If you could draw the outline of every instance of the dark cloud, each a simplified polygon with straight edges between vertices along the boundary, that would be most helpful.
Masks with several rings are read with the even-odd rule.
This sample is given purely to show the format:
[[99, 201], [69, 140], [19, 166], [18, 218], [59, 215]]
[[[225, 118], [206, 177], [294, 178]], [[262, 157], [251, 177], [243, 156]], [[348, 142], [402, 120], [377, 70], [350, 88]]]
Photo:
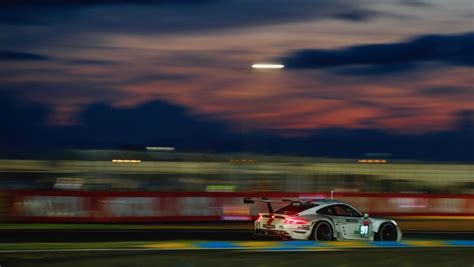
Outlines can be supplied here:
[[450, 35], [427, 35], [403, 42], [384, 44], [371, 44], [354, 46], [335, 50], [309, 49], [299, 50], [282, 59], [284, 63], [288, 68], [299, 69], [315, 69], [339, 67], [365, 67], [357, 69], [345, 70], [350, 74], [364, 74], [364, 70], [368, 74], [378, 74], [387, 70], [392, 71], [397, 70], [402, 71], [413, 64], [431, 62], [471, 67], [474, 66], [474, 33], [469, 33]]
[[42, 54], [25, 52], [15, 51], [10, 51], [0, 50], [0, 60], [3, 61], [51, 61], [62, 62], [71, 65], [113, 65], [117, 62], [107, 60], [85, 59], [64, 59], [47, 55]]
[[467, 95], [471, 95], [474, 101], [474, 90], [473, 88], [460, 87], [448, 86], [437, 86], [439, 87], [434, 87], [422, 88], [420, 91], [421, 94], [429, 96], [447, 96], [464, 97]]
[[80, 132], [84, 133], [81, 142], [86, 141], [94, 143], [114, 145], [129, 143], [133, 143], [146, 145], [160, 142], [166, 140], [172, 140], [177, 143], [172, 145], [178, 146], [183, 143], [192, 142], [196, 142], [196, 140], [207, 141], [213, 137], [218, 137], [229, 133], [225, 124], [211, 121], [202, 117], [190, 114], [190, 111], [183, 107], [160, 101], [156, 101], [129, 108], [123, 108], [113, 107], [107, 104], [101, 103], [90, 105], [79, 115], [80, 127], [79, 125]]
[[32, 5], [28, 4], [3, 6], [0, 15], [0, 25], [5, 31], [0, 32], [1, 46], [5, 49], [14, 49], [34, 50], [46, 48], [53, 46], [63, 50], [76, 47], [88, 47], [92, 44], [109, 46], [106, 42], [109, 35], [155, 36], [160, 35], [173, 35], [215, 33], [238, 29], [244, 29], [261, 26], [331, 19], [350, 21], [366, 21], [375, 19], [379, 17], [378, 10], [368, 10], [366, 0], [360, 2], [340, 0], [274, 0], [270, 2], [266, 0], [226, 0], [224, 1], [179, 1], [175, 3], [171, 1], [141, 1], [137, 4], [133, 1], [125, 1], [115, 4], [110, 1], [105, 4], [54, 4], [55, 2], [64, 3], [69, 1], [53, 1], [49, 4]]
[[0, 51], [0, 60], [5, 61], [36, 61], [51, 60], [52, 58], [44, 55], [31, 53], [14, 51]]
[[9, 147], [14, 149], [18, 147], [33, 146], [38, 146], [47, 141], [49, 130], [47, 126], [47, 115], [49, 114], [50, 110], [43, 105], [22, 101], [18, 96], [4, 91], [0, 91], [0, 130], [1, 134], [0, 143], [0, 148], [5, 148]]
[[114, 148], [133, 145], [137, 147], [156, 144], [173, 146], [182, 151], [235, 152], [241, 151], [263, 153], [293, 154], [315, 156], [340, 157], [360, 157], [369, 151], [380, 151], [392, 154], [394, 158], [474, 162], [474, 145], [473, 132], [474, 118], [472, 109], [455, 114], [458, 118], [451, 131], [411, 135], [391, 134], [384, 131], [371, 129], [359, 130], [336, 128], [314, 130], [306, 136], [287, 138], [276, 135], [270, 132], [239, 133], [231, 130], [227, 124], [194, 114], [186, 108], [161, 101], [155, 101], [128, 108], [113, 107], [107, 104], [99, 103], [88, 106], [80, 114], [80, 123], [72, 126], [55, 126], [48, 123], [49, 110], [41, 105], [23, 102], [0, 90], [0, 131], [2, 135], [0, 146], [4, 154], [8, 151], [16, 152], [36, 148]]
[[117, 62], [108, 60], [104, 60], [86, 59], [64, 59], [63, 61], [68, 64], [75, 65], [101, 65], [106, 66], [113, 65], [117, 64]]
[[[111, 101], [130, 97], [130, 94], [124, 91], [117, 90], [112, 87], [112, 84], [106, 83], [108, 82], [98, 83], [85, 81], [71, 80], [72, 81], [50, 82], [19, 82], [2, 84], [0, 88], [0, 92], [11, 92], [20, 95], [29, 99], [42, 99], [47, 98], [49, 101], [57, 103], [64, 102], [62, 103], [76, 104], [75, 101], [92, 98], [95, 99], [107, 99]], [[44, 75], [51, 75], [51, 73], [45, 72]], [[57, 75], [61, 75], [63, 73], [54, 73]], [[66, 72], [62, 75], [68, 75]]]
[[433, 5], [433, 4], [423, 0], [399, 0], [400, 4], [409, 6], [414, 7], [425, 7]]
[[68, 6], [75, 5], [110, 5], [133, 4], [160, 5], [197, 5], [211, 3], [219, 0], [40, 0], [42, 1], [34, 0], [4, 0], [0, 5], [7, 6], [24, 6], [31, 5], [35, 6], [56, 5]]
[[175, 82], [188, 83], [193, 81], [198, 76], [196, 75], [188, 74], [166, 73], [157, 73], [155, 74], [145, 75], [138, 77], [133, 78], [128, 80], [123, 83], [126, 84], [140, 84], [150, 82], [164, 81]]
[[368, 21], [373, 19], [377, 16], [381, 15], [381, 13], [373, 11], [367, 10], [352, 10], [347, 12], [337, 13], [334, 16], [334, 17], [341, 20], [344, 20], [356, 22], [363, 22]]
[[[471, 139], [471, 143], [474, 143], [474, 138], [472, 138], [474, 135], [474, 110], [462, 110], [456, 114], [457, 118], [456, 125], [455, 125], [461, 132], [465, 132]], [[472, 153], [474, 153], [474, 149], [473, 148]]]
[[[2, 12], [0, 12], [0, 25], [11, 26], [19, 25], [20, 26], [45, 26], [63, 23], [76, 16], [77, 11], [72, 10], [71, 8], [67, 8], [60, 6], [38, 5], [40, 6], [20, 5], [19, 6], [13, 5], [3, 5], [5, 6], [0, 5], [2, 8]], [[23, 34], [28, 31], [22, 29], [20, 33]], [[18, 33], [15, 31], [9, 33], [12, 34]], [[59, 32], [56, 32], [57, 35]]]
[[363, 155], [369, 151], [381, 151], [392, 154], [394, 158], [451, 161], [474, 161], [474, 142], [471, 122], [467, 122], [464, 117], [459, 117], [460, 125], [463, 126], [450, 131], [414, 135], [392, 134], [384, 131], [372, 129], [358, 130], [342, 129], [325, 129], [317, 131], [309, 138], [305, 140], [307, 144], [316, 144], [321, 153], [332, 156], [341, 157], [355, 157]]
[[335, 68], [333, 71], [333, 73], [344, 75], [359, 76], [369, 76], [374, 75], [372, 76], [388, 75], [401, 73], [405, 72], [412, 71], [417, 68], [416, 64], [410, 63], [398, 63], [396, 64], [383, 65], [371, 66], [355, 66]]
[[421, 114], [420, 110], [419, 110], [415, 108], [405, 108], [391, 107], [387, 107], [385, 112], [383, 114], [373, 117], [360, 120], [358, 123], [366, 128], [371, 129], [377, 129], [382, 127], [379, 127], [385, 123], [383, 122], [389, 119], [405, 119], [407, 118], [416, 116]]
[[34, 6], [26, 5], [11, 5], [7, 7], [8, 12], [0, 13], [0, 23], [12, 25], [19, 24], [47, 25], [51, 27], [58, 27], [54, 33], [62, 35], [79, 32], [99, 32], [130, 33], [137, 34], [144, 33], [165, 34], [220, 30], [231, 28], [240, 28], [263, 25], [273, 25], [281, 23], [323, 19], [329, 18], [356, 21], [367, 20], [373, 18], [376, 12], [363, 8], [365, 2], [354, 3], [349, 1], [337, 0], [274, 0], [270, 2], [263, 0], [190, 1], [139, 1], [137, 5], [134, 1], [120, 1], [116, 3], [109, 1], [93, 1], [89, 4], [84, 4], [90, 1], [71, 1], [75, 5], [61, 3], [66, 3], [70, 1], [51, 1], [49, 5]]
[[0, 131], [2, 135], [0, 142], [0, 147], [9, 151], [40, 147], [46, 148], [101, 147], [117, 147], [125, 145], [136, 145], [165, 144], [188, 149], [196, 147], [212, 149], [218, 149], [220, 143], [233, 136], [225, 123], [211, 120], [200, 116], [194, 115], [186, 108], [160, 101], [149, 102], [138, 106], [127, 108], [114, 107], [104, 103], [98, 103], [87, 106], [79, 115], [79, 124], [71, 126], [64, 126], [52, 125], [47, 121], [52, 112], [43, 105], [24, 101], [5, 91], [0, 91]]

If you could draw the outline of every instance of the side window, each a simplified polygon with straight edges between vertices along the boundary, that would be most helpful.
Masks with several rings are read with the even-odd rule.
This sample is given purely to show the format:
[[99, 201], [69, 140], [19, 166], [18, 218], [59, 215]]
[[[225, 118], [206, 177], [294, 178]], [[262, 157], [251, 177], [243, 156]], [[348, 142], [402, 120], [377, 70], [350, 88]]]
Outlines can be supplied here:
[[351, 215], [351, 217], [362, 217], [363, 215], [359, 213], [359, 212], [348, 206], [345, 206], [345, 207], [347, 210]]
[[318, 210], [317, 212], [318, 214], [327, 215], [335, 215], [334, 210], [333, 211], [332, 206], [329, 206]]
[[336, 205], [332, 207], [334, 207], [334, 210], [336, 214], [336, 216], [353, 217], [361, 217], [361, 214], [352, 208], [348, 206], [344, 205]]

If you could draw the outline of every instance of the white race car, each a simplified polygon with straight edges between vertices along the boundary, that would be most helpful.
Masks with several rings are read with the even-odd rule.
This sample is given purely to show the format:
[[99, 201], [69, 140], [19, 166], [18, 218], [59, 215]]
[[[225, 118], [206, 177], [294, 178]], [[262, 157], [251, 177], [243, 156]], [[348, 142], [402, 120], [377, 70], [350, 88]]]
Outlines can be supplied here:
[[[389, 241], [400, 241], [402, 237], [402, 233], [396, 222], [390, 219], [378, 218], [372, 218], [360, 212], [349, 204], [340, 201], [329, 199], [305, 200], [272, 200], [265, 198], [260, 199], [250, 198], [244, 198], [244, 203], [250, 204], [256, 202], [267, 202], [268, 213], [260, 213], [258, 218], [255, 222], [255, 236], [270, 236], [279, 237], [285, 239], [305, 240], [312, 239], [317, 241], [346, 240]], [[283, 202], [289, 202], [289, 204], [273, 212], [271, 202]]]

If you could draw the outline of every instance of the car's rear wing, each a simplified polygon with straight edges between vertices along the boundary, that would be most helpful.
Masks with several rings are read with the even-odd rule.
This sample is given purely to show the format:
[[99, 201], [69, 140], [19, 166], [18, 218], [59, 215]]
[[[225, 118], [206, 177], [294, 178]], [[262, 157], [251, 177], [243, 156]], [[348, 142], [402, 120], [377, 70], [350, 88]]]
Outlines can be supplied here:
[[278, 199], [260, 198], [244, 198], [243, 200], [245, 204], [253, 204], [256, 202], [263, 202], [272, 203], [289, 202], [294, 201], [294, 199]]
[[[291, 202], [295, 202], [295, 200], [289, 199], [278, 199], [260, 198], [244, 198], [243, 200], [244, 204], [253, 204], [256, 202], [264, 202], [267, 204], [268, 212], [268, 213], [272, 214], [274, 212], [271, 203]], [[298, 200], [297, 202], [299, 202]]]

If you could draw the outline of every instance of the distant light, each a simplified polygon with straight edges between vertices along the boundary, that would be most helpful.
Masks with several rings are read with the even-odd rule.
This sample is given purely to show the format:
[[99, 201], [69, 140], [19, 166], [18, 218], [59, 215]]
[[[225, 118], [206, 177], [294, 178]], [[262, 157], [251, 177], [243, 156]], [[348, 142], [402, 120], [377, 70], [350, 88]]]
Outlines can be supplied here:
[[132, 160], [124, 159], [112, 159], [112, 162], [115, 163], [140, 163], [141, 161], [142, 160], [138, 160], [130, 159]]
[[175, 148], [173, 147], [156, 147], [150, 146], [145, 148], [147, 149], [145, 150], [154, 151], [175, 151]]
[[207, 185], [206, 188], [206, 192], [231, 192], [235, 191], [235, 185]]
[[361, 159], [363, 160], [358, 160], [359, 163], [387, 163], [387, 160], [383, 159]]
[[254, 159], [232, 159], [230, 160], [229, 161], [229, 162], [236, 163], [253, 163], [258, 162]]
[[262, 63], [257, 63], [252, 65], [252, 68], [257, 69], [280, 69], [284, 68], [284, 65], [280, 64]]

